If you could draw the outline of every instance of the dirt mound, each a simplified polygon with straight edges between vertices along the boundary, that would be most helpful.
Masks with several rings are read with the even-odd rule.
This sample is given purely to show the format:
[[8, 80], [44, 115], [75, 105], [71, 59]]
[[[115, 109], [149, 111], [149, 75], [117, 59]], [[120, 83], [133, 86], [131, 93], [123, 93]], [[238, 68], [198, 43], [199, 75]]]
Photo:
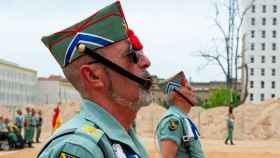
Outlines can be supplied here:
[[[280, 125], [278, 122], [280, 119], [280, 98], [268, 100], [259, 104], [244, 104], [239, 106], [238, 108], [234, 109], [234, 114], [236, 118], [235, 122], [235, 126], [234, 137], [240, 140], [280, 140]], [[189, 115], [192, 119], [197, 125], [199, 127], [202, 138], [213, 139], [224, 139], [226, 135], [226, 116], [228, 111], [228, 107], [219, 107], [207, 110], [200, 107], [193, 107]], [[138, 115], [137, 120], [137, 129], [141, 136], [153, 136], [156, 129], [157, 124], [159, 120], [165, 111], [165, 109], [156, 105], [157, 104], [152, 104], [152, 106], [146, 107], [141, 109]]]
[[[280, 124], [276, 122], [280, 119], [280, 98], [266, 101], [259, 104], [244, 104], [239, 106], [238, 108], [234, 109], [234, 114], [236, 118], [235, 122], [235, 126], [234, 137], [238, 139], [245, 140], [280, 140]], [[228, 109], [227, 107], [219, 107], [207, 110], [202, 109], [198, 107], [192, 109], [190, 114], [194, 121], [196, 122], [200, 129], [202, 137], [209, 139], [224, 139], [226, 134], [226, 117]]]
[[[234, 109], [234, 113], [236, 118], [235, 125], [234, 138], [242, 140], [280, 140], [280, 125], [278, 122], [280, 119], [280, 99], [273, 99], [257, 104], [244, 104], [239, 106], [238, 108]], [[226, 121], [225, 121], [228, 109], [227, 107], [220, 107], [207, 110], [203, 109], [200, 107], [193, 107], [189, 115], [198, 126], [200, 130], [202, 138], [213, 139], [224, 139], [226, 134]], [[137, 132], [142, 136], [152, 138], [156, 129], [158, 122], [165, 111], [165, 109], [153, 103], [150, 106], [142, 108], [139, 112], [136, 120]], [[31, 106], [38, 110], [42, 110], [43, 114], [44, 122], [43, 126], [44, 134], [47, 138], [51, 133], [51, 123], [53, 112], [55, 105], [33, 105]], [[75, 102], [76, 103], [68, 103], [62, 105], [62, 114], [63, 122], [65, 122], [71, 118], [77, 113], [79, 112], [79, 103]], [[8, 107], [0, 106], [0, 115], [12, 119], [15, 114], [15, 110]]]

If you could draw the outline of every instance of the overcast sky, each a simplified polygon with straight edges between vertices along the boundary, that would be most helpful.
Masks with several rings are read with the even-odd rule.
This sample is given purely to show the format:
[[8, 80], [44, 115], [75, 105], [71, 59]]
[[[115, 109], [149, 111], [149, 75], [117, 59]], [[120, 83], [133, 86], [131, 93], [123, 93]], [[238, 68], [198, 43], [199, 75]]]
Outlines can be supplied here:
[[[148, 71], [163, 78], [169, 77], [179, 71], [184, 70], [185, 74], [194, 81], [224, 80], [224, 76], [217, 66], [210, 66], [198, 72], [198, 67], [206, 62], [195, 55], [198, 50], [206, 48], [211, 40], [219, 33], [213, 23], [213, 0], [130, 0], [122, 0], [123, 9], [129, 26], [134, 29], [144, 45], [145, 52], [150, 59], [152, 64]], [[21, 66], [34, 69], [38, 71], [38, 76], [47, 76], [51, 74], [62, 74], [61, 70], [47, 49], [40, 40], [43, 35], [47, 35], [61, 30], [91, 15], [99, 9], [113, 2], [112, 0], [82, 0], [76, 1], [72, 0], [0, 0], [0, 43], [0, 58], [17, 63]]]

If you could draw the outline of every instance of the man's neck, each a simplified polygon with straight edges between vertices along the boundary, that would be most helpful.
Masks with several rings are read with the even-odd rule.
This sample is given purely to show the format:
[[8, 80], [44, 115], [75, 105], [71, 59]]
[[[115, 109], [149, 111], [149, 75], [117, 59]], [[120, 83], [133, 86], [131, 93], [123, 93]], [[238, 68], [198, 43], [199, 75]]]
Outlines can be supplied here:
[[179, 101], [175, 101], [175, 105], [183, 111], [183, 112], [188, 113], [189, 113], [189, 112], [191, 108], [190, 106], [186, 106], [183, 102]]
[[90, 100], [94, 100], [94, 102], [95, 102], [103, 108], [115, 118], [123, 127], [127, 130], [131, 127], [136, 117], [137, 112], [134, 111], [130, 109], [126, 106], [115, 103], [112, 99], [102, 99], [98, 98], [100, 99], [88, 99]]
[[132, 127], [132, 125], [136, 117], [136, 112], [133, 111], [129, 109], [125, 106], [121, 105], [115, 105], [113, 106], [118, 108], [111, 108], [111, 112], [110, 112], [120, 123], [123, 127], [127, 130]]

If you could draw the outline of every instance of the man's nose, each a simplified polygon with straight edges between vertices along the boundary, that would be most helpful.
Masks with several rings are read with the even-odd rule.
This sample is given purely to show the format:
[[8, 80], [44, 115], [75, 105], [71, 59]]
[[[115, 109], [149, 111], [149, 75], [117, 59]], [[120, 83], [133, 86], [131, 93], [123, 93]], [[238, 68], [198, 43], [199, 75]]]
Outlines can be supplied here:
[[140, 68], [143, 69], [148, 69], [146, 68], [150, 67], [151, 63], [147, 56], [143, 55], [142, 54], [139, 60], [139, 64], [138, 62]]

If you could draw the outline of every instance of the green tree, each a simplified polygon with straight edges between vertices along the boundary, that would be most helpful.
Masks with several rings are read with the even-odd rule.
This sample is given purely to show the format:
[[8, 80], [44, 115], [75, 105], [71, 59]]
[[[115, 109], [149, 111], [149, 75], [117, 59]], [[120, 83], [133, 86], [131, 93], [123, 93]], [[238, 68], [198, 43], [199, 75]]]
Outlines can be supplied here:
[[207, 101], [203, 104], [202, 103], [202, 107], [207, 108], [212, 108], [222, 106], [228, 106], [231, 102], [233, 107], [234, 107], [238, 106], [240, 99], [240, 94], [237, 92], [230, 89], [226, 87], [218, 87], [218, 88], [211, 90], [210, 94]]

